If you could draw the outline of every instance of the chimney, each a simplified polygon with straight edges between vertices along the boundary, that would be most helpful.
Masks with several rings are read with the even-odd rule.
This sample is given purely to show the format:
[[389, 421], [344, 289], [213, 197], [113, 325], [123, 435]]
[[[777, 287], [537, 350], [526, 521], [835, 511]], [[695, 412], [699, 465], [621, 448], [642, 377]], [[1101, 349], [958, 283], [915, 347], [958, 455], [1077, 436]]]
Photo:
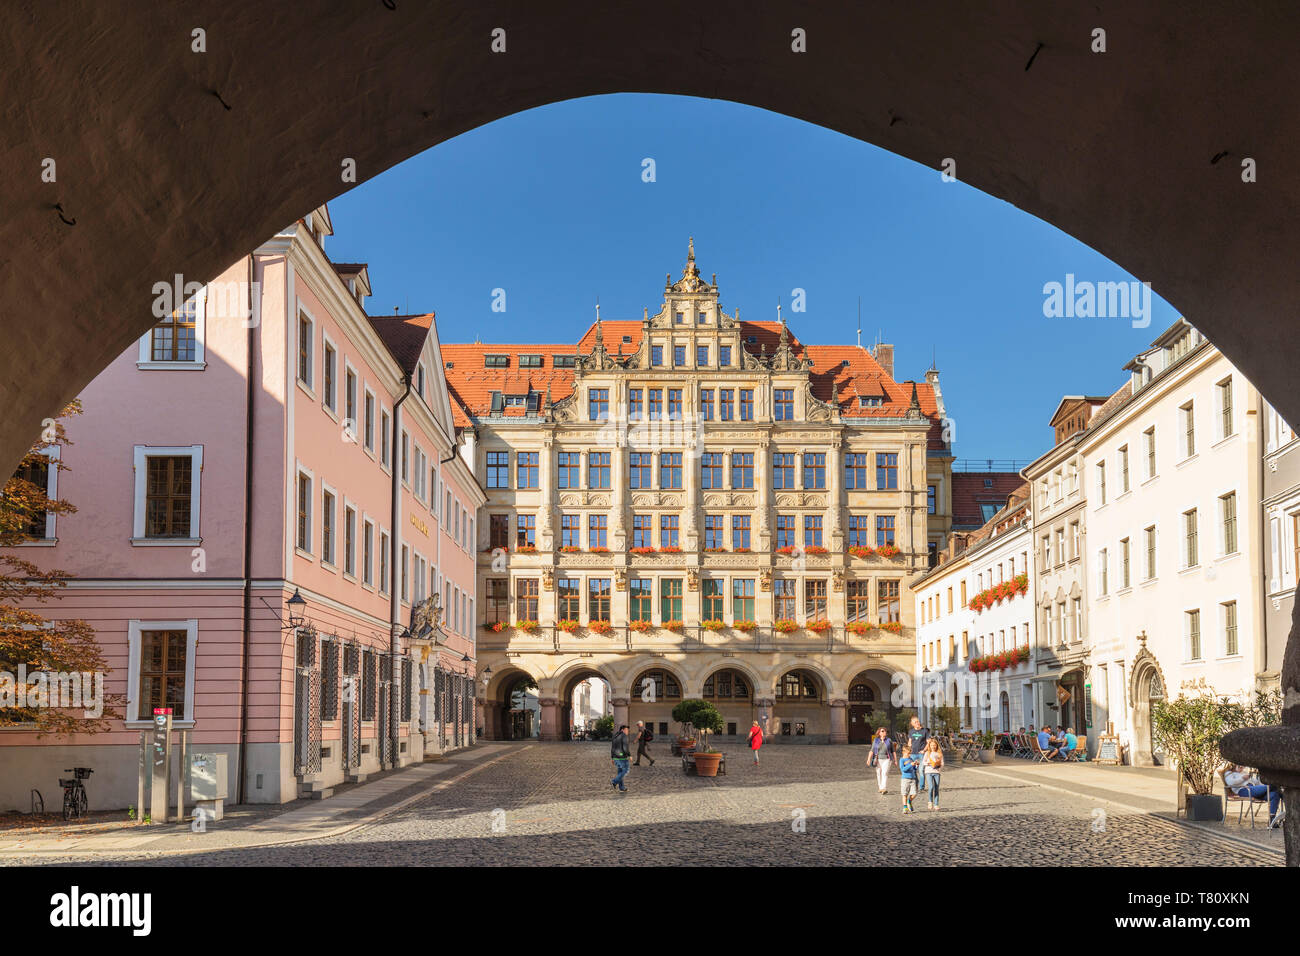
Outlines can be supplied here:
[[894, 346], [891, 344], [877, 344], [873, 354], [878, 364], [882, 367], [886, 374], [890, 379], [894, 379]]

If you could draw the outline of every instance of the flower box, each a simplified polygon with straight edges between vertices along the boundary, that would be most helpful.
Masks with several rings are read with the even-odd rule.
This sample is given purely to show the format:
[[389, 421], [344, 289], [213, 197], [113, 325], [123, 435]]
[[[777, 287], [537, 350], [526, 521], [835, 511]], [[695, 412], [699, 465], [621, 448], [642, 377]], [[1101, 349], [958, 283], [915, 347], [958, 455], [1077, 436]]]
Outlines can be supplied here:
[[589, 549], [590, 553], [597, 554], [606, 554], [610, 553], [610, 549], [607, 547], [593, 547]]
[[727, 550], [725, 547], [707, 547], [703, 549], [705, 553], [723, 553]]
[[498, 621], [492, 624], [484, 625], [484, 629], [496, 633], [501, 633], [507, 625], [503, 622]]
[[732, 627], [734, 629], [743, 632], [751, 632], [755, 630], [757, 626], [757, 622], [750, 620], [741, 620], [733, 622]]
[[792, 619], [783, 618], [777, 619], [774, 623], [774, 630], [781, 633], [790, 633], [796, 630], [798, 626], [796, 621]]
[[656, 548], [645, 546], [640, 547], [634, 547], [629, 549], [629, 553], [634, 554], [643, 555], [655, 553]]
[[902, 628], [901, 622], [884, 622], [877, 625], [880, 630], [895, 634], [901, 634]]
[[725, 626], [724, 620], [719, 619], [705, 619], [700, 622], [700, 626], [707, 630], [714, 632], [720, 632]]
[[530, 544], [526, 544], [524, 545], [519, 545], [514, 548], [515, 552], [521, 554], [533, 554], [537, 553], [537, 546]]
[[588, 626], [588, 630], [599, 635], [607, 635], [611, 633], [613, 629], [612, 625], [609, 621], [599, 620], [589, 622]]
[[577, 620], [569, 619], [561, 619], [556, 622], [557, 628], [571, 634], [576, 632], [580, 625]]
[[560, 552], [565, 554], [580, 553], [582, 549], [578, 546], [567, 545], [560, 548]]
[[853, 546], [848, 548], [848, 553], [854, 557], [863, 558], [869, 557], [875, 553], [874, 549], [866, 546]]
[[809, 631], [820, 634], [827, 632], [831, 627], [831, 623], [827, 620], [816, 620], [806, 622], [805, 627]]
[[875, 553], [882, 557], [893, 558], [901, 554], [901, 550], [896, 546], [886, 544], [875, 549]]
[[539, 628], [539, 622], [535, 620], [519, 620], [514, 625], [515, 629], [530, 634], [535, 633]]
[[739, 547], [734, 549], [734, 553], [741, 554], [746, 554], [751, 552], [751, 549], [746, 547]]
[[653, 627], [652, 621], [643, 619], [634, 619], [629, 622], [630, 629], [639, 633], [644, 633], [650, 631]]
[[860, 636], [866, 634], [869, 629], [869, 625], [865, 622], [861, 621], [851, 621], [846, 624], [846, 628], [849, 632]]
[[785, 547], [780, 547], [775, 550], [775, 554], [788, 556], [794, 554], [796, 549], [792, 546], [783, 546]]
[[814, 545], [812, 546], [808, 546], [804, 548], [804, 553], [812, 555], [824, 555], [828, 553], [828, 549], [822, 546]]
[[662, 623], [663, 628], [670, 631], [679, 632], [683, 629], [684, 623], [680, 620], [669, 620]]
[[[660, 553], [671, 554], [678, 554], [682, 553], [682, 549], [677, 546], [666, 546], [658, 549]], [[652, 551], [655, 549], [649, 549]]]

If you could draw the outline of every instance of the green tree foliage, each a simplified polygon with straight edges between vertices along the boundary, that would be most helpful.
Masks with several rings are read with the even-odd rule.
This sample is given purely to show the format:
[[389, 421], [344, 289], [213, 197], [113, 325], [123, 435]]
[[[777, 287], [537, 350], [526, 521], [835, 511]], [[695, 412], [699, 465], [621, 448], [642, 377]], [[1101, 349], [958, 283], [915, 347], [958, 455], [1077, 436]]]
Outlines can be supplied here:
[[[0, 552], [0, 670], [17, 678], [19, 665], [26, 665], [26, 672], [105, 672], [109, 670], [90, 624], [81, 619], [45, 616], [38, 608], [58, 600], [70, 577], [63, 571], [41, 567], [24, 557], [21, 551]], [[0, 548], [9, 549], [35, 539], [47, 514], [62, 515], [75, 513], [75, 507], [66, 500], [48, 498], [44, 479], [48, 469], [68, 470], [61, 458], [53, 458], [48, 448], [70, 446], [61, 420], [57, 420], [38, 445], [27, 452], [16, 474], [5, 483], [0, 499]], [[0, 725], [33, 725], [40, 736], [100, 732], [109, 729], [110, 719], [122, 716], [113, 707], [122, 703], [120, 695], [106, 696], [104, 710], [98, 718], [88, 718], [81, 709], [66, 710], [49, 707], [0, 707]], [[80, 413], [79, 403], [73, 402], [62, 411], [60, 419]], [[26, 694], [31, 682], [20, 689]]]

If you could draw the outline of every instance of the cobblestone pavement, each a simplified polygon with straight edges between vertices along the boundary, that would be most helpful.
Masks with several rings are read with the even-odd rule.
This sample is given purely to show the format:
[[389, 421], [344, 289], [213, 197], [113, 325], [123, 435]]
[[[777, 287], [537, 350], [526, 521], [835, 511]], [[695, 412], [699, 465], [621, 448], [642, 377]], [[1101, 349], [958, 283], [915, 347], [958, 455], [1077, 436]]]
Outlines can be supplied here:
[[902, 815], [898, 773], [891, 774], [888, 796], [879, 796], [863, 747], [775, 746], [764, 749], [760, 769], [738, 748], [731, 750], [728, 774], [712, 779], [685, 776], [663, 744], [650, 748], [662, 755], [655, 766], [632, 767], [627, 794], [613, 791], [607, 744], [521, 744], [513, 755], [382, 820], [335, 838], [275, 847], [154, 858], [138, 854], [88, 860], [32, 859], [33, 863], [205, 865], [511, 865], [742, 864], [765, 865], [1075, 865], [1168, 866], [1191, 865], [1280, 866], [1281, 856], [1143, 814], [1126, 812], [1089, 797], [1073, 796], [951, 764], [942, 778], [941, 812], [928, 812], [922, 796], [913, 815]]

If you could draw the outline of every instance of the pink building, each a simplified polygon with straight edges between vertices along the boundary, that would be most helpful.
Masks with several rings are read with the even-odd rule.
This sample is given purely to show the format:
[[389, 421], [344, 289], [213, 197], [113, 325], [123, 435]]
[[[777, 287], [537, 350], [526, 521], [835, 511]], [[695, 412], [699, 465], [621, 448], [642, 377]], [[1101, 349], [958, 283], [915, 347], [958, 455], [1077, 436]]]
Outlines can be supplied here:
[[[126, 697], [125, 717], [108, 734], [42, 739], [24, 726], [0, 727], [0, 807], [27, 809], [32, 787], [57, 808], [61, 770], [78, 764], [95, 768], [88, 785], [92, 810], [135, 803], [139, 736], [157, 705], [174, 707], [176, 727], [192, 729], [192, 750], [227, 753], [230, 801], [278, 803], [471, 743], [474, 736], [475, 516], [485, 497], [457, 447], [434, 315], [371, 317], [363, 307], [370, 288], [366, 265], [331, 263], [323, 246], [333, 227], [323, 206], [230, 267], [173, 314], [166, 282], [156, 287], [160, 324], [109, 365], [80, 395], [85, 413], [68, 421], [67, 471], [51, 476], [51, 496], [73, 501], [77, 514], [47, 518], [45, 539], [22, 546], [25, 557], [76, 576], [60, 600], [41, 608], [46, 617], [84, 618], [94, 627], [110, 667], [105, 690]], [[288, 626], [294, 594], [306, 600], [301, 627]]]

